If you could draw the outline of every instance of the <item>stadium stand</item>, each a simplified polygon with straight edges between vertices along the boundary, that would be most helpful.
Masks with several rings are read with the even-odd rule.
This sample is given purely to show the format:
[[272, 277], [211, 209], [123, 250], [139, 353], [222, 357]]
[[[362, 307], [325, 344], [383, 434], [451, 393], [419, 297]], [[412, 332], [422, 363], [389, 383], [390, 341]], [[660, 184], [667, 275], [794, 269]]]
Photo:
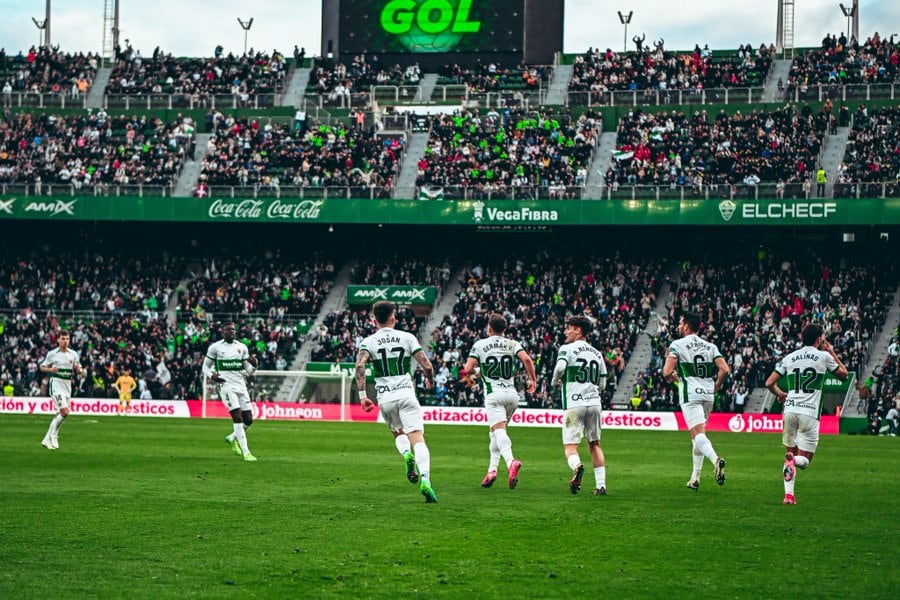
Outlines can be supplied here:
[[547, 85], [552, 77], [553, 69], [552, 65], [529, 65], [521, 64], [514, 68], [490, 61], [485, 64], [479, 60], [474, 68], [465, 68], [455, 64], [445, 64], [439, 72], [438, 85], [466, 85], [470, 92], [478, 94], [495, 91], [526, 90], [534, 90]]
[[619, 124], [616, 152], [611, 159], [606, 174], [606, 185], [613, 189], [623, 186], [650, 185], [670, 187], [690, 187], [699, 194], [705, 186], [721, 187], [722, 194], [729, 195], [733, 185], [743, 185], [743, 193], [754, 195], [754, 187], [762, 182], [780, 184], [775, 196], [800, 197], [807, 191], [810, 175], [815, 171], [828, 120], [822, 111], [815, 115], [809, 106], [789, 106], [771, 111], [739, 110], [730, 116], [722, 109], [713, 119], [702, 109], [689, 116], [681, 111], [645, 112], [639, 108], [629, 112]]
[[274, 106], [274, 95], [283, 93], [286, 68], [284, 55], [276, 50], [271, 53], [249, 51], [246, 55], [219, 55], [209, 58], [177, 58], [156, 48], [150, 57], [143, 57], [139, 51], [129, 47], [120, 53], [106, 90], [107, 95], [127, 95], [134, 96], [172, 94], [182, 97], [194, 96], [201, 100], [207, 96], [229, 95], [239, 97], [241, 106], [249, 105], [252, 98], [266, 98], [268, 106]]
[[596, 115], [587, 112], [573, 121], [568, 115], [517, 109], [501, 115], [496, 111], [462, 110], [453, 114], [442, 114], [433, 116], [430, 135], [424, 158], [419, 162], [417, 186], [456, 188], [457, 197], [493, 198], [575, 198], [579, 190], [574, 189], [584, 185], [601, 125]]
[[307, 97], [316, 97], [321, 106], [364, 107], [370, 104], [372, 100], [371, 90], [376, 86], [388, 86], [402, 88], [404, 98], [412, 98], [423, 74], [416, 62], [403, 68], [399, 64], [385, 65], [375, 54], [368, 58], [364, 53], [353, 57], [349, 65], [325, 59], [318, 59], [311, 72], [306, 92]]
[[19, 52], [13, 56], [7, 54], [0, 48], [0, 89], [8, 82], [11, 92], [23, 92], [61, 94], [67, 94], [74, 98], [81, 97], [89, 91], [97, 72], [99, 57], [92, 53], [64, 53], [57, 48], [31, 47], [27, 53]]
[[84, 249], [49, 252], [49, 246], [30, 252], [21, 253], [6, 248], [0, 269], [0, 378], [13, 383], [17, 394], [41, 395], [42, 377], [37, 368], [39, 361], [56, 343], [56, 333], [61, 328], [72, 330], [72, 343], [82, 354], [82, 364], [90, 373], [81, 383], [83, 395], [89, 395], [97, 387], [106, 396], [116, 371], [129, 367], [134, 375], [148, 373], [142, 378], [156, 398], [182, 397], [196, 378], [190, 372], [195, 363], [191, 342], [176, 341], [175, 328], [166, 321], [165, 310], [174, 292], [179, 274], [185, 270], [185, 260], [171, 255], [161, 248], [154, 251], [123, 250], [118, 253], [100, 243], [84, 237], [81, 242]]
[[774, 48], [763, 45], [755, 49], [748, 45], [741, 45], [735, 54], [712, 53], [706, 45], [702, 50], [698, 44], [692, 52], [679, 52], [667, 51], [660, 45], [654, 49], [641, 52], [618, 53], [608, 48], [604, 51], [591, 48], [584, 54], [576, 57], [569, 91], [578, 92], [587, 91], [605, 93], [614, 91], [671, 90], [700, 90], [710, 88], [762, 87], [771, 66]]
[[322, 188], [342, 188], [336, 193], [345, 197], [387, 197], [402, 156], [403, 144], [401, 138], [380, 138], [368, 129], [338, 125], [333, 126], [322, 124], [307, 131], [294, 131], [289, 125], [278, 123], [261, 123], [259, 119], [233, 118], [217, 113], [213, 118], [215, 136], [210, 140], [200, 179], [204, 195], [206, 187], [227, 186], [238, 188], [234, 193], [256, 195], [309, 195]]
[[[840, 97], [847, 92], [840, 90], [844, 86], [873, 86], [877, 97], [879, 88], [888, 88], [890, 84], [900, 82], [900, 50], [894, 40], [895, 34], [886, 41], [876, 32], [862, 44], [858, 44], [855, 40], [849, 43], [845, 35], [828, 35], [823, 38], [821, 46], [807, 51], [794, 59], [787, 84], [788, 98], [812, 99], [820, 97], [821, 89], [831, 98]], [[873, 95], [860, 88], [861, 98]]]
[[4, 117], [0, 125], [0, 184], [29, 184], [33, 194], [50, 194], [62, 187], [63, 193], [104, 194], [112, 187], [128, 190], [130, 186], [158, 186], [170, 190], [194, 142], [194, 126], [190, 118], [180, 118], [170, 123], [145, 115], [110, 115], [101, 110], [95, 113], [68, 115], [18, 113]]
[[201, 275], [189, 283], [185, 292], [180, 298], [180, 309], [198, 314], [227, 315], [264, 315], [278, 320], [289, 314], [311, 315], [318, 312], [323, 299], [331, 289], [334, 275], [334, 264], [323, 258], [313, 258], [304, 264], [285, 259], [276, 253], [211, 258]]
[[864, 197], [897, 196], [900, 170], [900, 108], [896, 106], [874, 108], [870, 110], [864, 106], [859, 106], [853, 117], [853, 126], [849, 134], [845, 156], [835, 180], [835, 197]]

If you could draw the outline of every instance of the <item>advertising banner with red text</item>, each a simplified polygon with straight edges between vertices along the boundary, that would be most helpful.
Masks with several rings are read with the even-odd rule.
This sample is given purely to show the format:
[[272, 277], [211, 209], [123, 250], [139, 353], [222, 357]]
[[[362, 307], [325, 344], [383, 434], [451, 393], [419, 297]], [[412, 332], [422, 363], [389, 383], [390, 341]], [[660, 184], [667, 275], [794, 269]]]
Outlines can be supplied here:
[[[342, 421], [341, 404], [290, 403], [282, 402], [253, 402], [252, 406], [254, 420], [300, 420], [323, 421]], [[367, 413], [357, 403], [345, 407], [345, 419], [349, 421], [375, 421], [378, 417], [378, 410]], [[209, 401], [206, 405], [206, 417], [217, 418], [230, 418], [225, 406], [220, 401]], [[199, 400], [188, 400], [187, 403], [191, 418], [198, 418], [203, 416], [203, 403]]]
[[[133, 400], [128, 415], [147, 417], [177, 417], [186, 418], [191, 416], [184, 401], [162, 400]], [[56, 410], [53, 401], [46, 397], [0, 397], [0, 414], [54, 414]], [[70, 402], [70, 414], [75, 415], [104, 416], [114, 416], [118, 414], [119, 408], [119, 403], [117, 399], [73, 398]]]
[[[623, 411], [603, 411], [603, 428], [612, 429], [677, 430], [679, 426], [674, 413], [627, 412]], [[486, 410], [482, 407], [437, 407], [425, 406], [423, 410], [423, 419], [426, 424], [484, 425], [488, 423]], [[523, 408], [516, 411], [511, 420], [513, 426], [561, 428], [563, 423], [563, 411], [558, 409], [531, 409]]]
[[[781, 433], [783, 429], [782, 414], [750, 414], [712, 413], [706, 425], [706, 431], [717, 431], [753, 433]], [[824, 415], [820, 419], [820, 434], [839, 434], [839, 417]], [[688, 429], [680, 411], [677, 415], [679, 423], [679, 429]]]
[[[254, 420], [337, 421], [384, 422], [377, 409], [367, 413], [357, 404], [347, 405], [343, 410], [339, 404], [256, 402], [252, 404]], [[652, 412], [608, 410], [603, 413], [603, 429], [618, 429], [669, 431], [688, 430], [681, 412]], [[707, 431], [745, 433], [782, 433], [782, 414], [752, 414], [712, 413], [706, 425]], [[132, 400], [128, 416], [157, 417], [199, 418], [204, 416], [202, 400]], [[487, 415], [484, 407], [442, 407], [424, 406], [422, 410], [425, 424], [472, 425], [487, 426]], [[0, 414], [52, 414], [56, 413], [53, 401], [45, 397], [0, 397]], [[563, 421], [563, 411], [558, 409], [531, 409], [523, 408], [516, 411], [511, 420], [512, 426], [561, 428]], [[115, 416], [119, 412], [118, 399], [74, 398], [69, 402], [72, 415]], [[839, 434], [839, 417], [822, 415], [820, 422], [820, 434]], [[220, 401], [208, 401], [206, 405], [206, 418], [230, 418], [227, 411]]]

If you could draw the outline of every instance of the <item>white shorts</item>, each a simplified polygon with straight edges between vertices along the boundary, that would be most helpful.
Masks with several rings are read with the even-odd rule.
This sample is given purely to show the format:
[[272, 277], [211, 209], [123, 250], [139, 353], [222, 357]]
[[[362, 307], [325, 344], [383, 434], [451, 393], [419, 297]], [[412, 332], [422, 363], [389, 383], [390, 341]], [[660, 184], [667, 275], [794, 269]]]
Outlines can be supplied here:
[[787, 447], [791, 447], [795, 446], [799, 449], [813, 454], [817, 448], [819, 436], [819, 428], [820, 424], [819, 420], [812, 416], [795, 413], [785, 413], [783, 416], [783, 444]]
[[497, 424], [503, 422], [508, 422], [518, 407], [519, 397], [517, 392], [510, 390], [491, 393], [485, 398], [485, 407], [489, 428]]
[[680, 404], [681, 410], [686, 422], [688, 430], [698, 425], [705, 425], [708, 419], [709, 414], [713, 406], [713, 400], [703, 401], [689, 402]]
[[239, 407], [243, 411], [250, 411], [251, 409], [249, 394], [246, 389], [234, 388], [228, 388], [222, 387], [219, 393], [222, 401], [229, 412]]
[[400, 432], [407, 433], [418, 431], [424, 431], [424, 425], [421, 407], [416, 397], [407, 390], [403, 390], [403, 392], [391, 394], [386, 398], [379, 398], [378, 400], [381, 414], [391, 431], [396, 433]]
[[64, 409], [68, 409], [70, 408], [69, 404], [70, 400], [69, 396], [63, 393], [55, 393], [51, 395], [51, 397], [54, 403], [57, 413]]
[[594, 406], [584, 406], [567, 409], [564, 414], [564, 422], [562, 434], [564, 444], [579, 444], [585, 436], [589, 443], [599, 441], [601, 432], [602, 406], [596, 405]]

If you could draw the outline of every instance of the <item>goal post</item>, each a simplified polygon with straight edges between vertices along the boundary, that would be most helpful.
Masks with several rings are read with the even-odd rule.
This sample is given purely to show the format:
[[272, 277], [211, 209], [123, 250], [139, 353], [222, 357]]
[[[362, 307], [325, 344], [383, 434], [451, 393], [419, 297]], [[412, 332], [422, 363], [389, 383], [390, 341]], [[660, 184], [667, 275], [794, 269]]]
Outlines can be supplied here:
[[[327, 371], [291, 371], [259, 370], [247, 377], [247, 389], [253, 402], [279, 402], [290, 403], [339, 404], [341, 408], [341, 420], [347, 420], [347, 404], [351, 396], [352, 388], [355, 384], [352, 377], [344, 371], [331, 372]], [[207, 402], [219, 402], [218, 386], [203, 376], [202, 389], [202, 416], [207, 417]]]

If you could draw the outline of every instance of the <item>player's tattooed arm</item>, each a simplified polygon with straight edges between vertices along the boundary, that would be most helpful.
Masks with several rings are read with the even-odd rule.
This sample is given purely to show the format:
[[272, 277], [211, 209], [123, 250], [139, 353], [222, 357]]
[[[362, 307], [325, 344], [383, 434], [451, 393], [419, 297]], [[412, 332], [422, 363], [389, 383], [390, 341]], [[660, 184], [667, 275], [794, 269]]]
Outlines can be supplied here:
[[413, 354], [413, 358], [418, 362], [422, 369], [425, 376], [426, 386], [429, 389], [433, 387], [434, 379], [434, 369], [432, 364], [422, 349]]
[[357, 385], [361, 406], [367, 412], [371, 411], [375, 405], [373, 401], [367, 397], [366, 376], [365, 367], [368, 361], [369, 355], [367, 351], [361, 349], [357, 355], [354, 375]]
[[366, 390], [366, 378], [365, 367], [368, 361], [369, 356], [368, 352], [364, 350], [360, 350], [357, 355], [355, 366], [355, 378], [358, 390]]

